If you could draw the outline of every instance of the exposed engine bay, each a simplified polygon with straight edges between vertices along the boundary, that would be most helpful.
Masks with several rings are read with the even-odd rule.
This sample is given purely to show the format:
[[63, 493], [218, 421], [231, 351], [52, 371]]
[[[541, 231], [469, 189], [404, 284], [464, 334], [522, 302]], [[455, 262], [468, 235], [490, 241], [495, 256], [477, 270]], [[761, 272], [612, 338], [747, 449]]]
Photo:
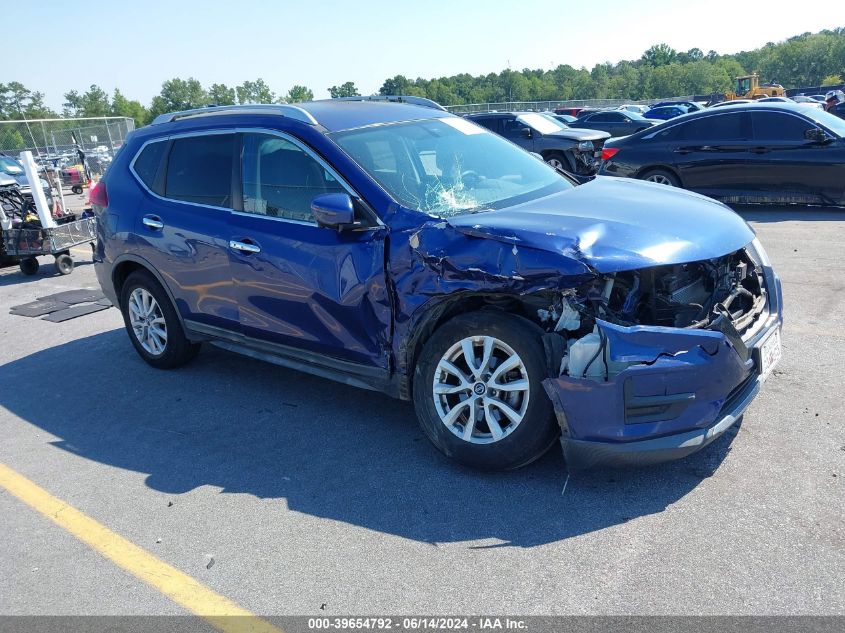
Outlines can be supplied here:
[[753, 329], [765, 312], [766, 300], [762, 267], [743, 249], [719, 258], [689, 263], [661, 266], [600, 276], [581, 286], [562, 292], [552, 305], [536, 310], [541, 323], [548, 331], [562, 334], [566, 339], [566, 348], [560, 372], [574, 378], [606, 379], [625, 368], [613, 366], [609, 359], [606, 337], [597, 323], [597, 319], [625, 327], [641, 325], [688, 329], [709, 329], [721, 331], [736, 343]]

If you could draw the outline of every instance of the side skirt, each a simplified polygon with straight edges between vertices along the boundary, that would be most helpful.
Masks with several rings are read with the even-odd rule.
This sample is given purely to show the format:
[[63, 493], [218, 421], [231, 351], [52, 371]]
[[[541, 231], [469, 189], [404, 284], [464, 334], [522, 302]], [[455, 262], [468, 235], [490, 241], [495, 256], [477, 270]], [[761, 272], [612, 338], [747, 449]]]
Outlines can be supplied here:
[[229, 330], [185, 319], [184, 325], [191, 339], [204, 340], [220, 348], [284, 367], [300, 371], [352, 386], [380, 392], [395, 398], [400, 398], [400, 377], [389, 370], [343, 360], [275, 343], [260, 340]]

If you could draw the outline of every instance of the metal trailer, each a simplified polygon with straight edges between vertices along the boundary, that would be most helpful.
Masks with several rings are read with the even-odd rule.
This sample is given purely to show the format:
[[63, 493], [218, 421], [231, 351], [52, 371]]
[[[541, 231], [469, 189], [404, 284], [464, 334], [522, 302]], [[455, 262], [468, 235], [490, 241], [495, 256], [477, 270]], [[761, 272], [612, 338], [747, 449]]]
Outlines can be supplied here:
[[[38, 255], [54, 255], [56, 271], [63, 275], [70, 274], [75, 266], [69, 251], [72, 247], [88, 243], [93, 244], [96, 239], [96, 221], [94, 217], [60, 219], [58, 226], [46, 228], [26, 223], [27, 205], [17, 186], [0, 188], [0, 209], [3, 221], [0, 230], [2, 234], [2, 248], [0, 259], [18, 258], [21, 271], [26, 275], [35, 275], [39, 269]], [[21, 222], [17, 227], [12, 224], [15, 217]]]

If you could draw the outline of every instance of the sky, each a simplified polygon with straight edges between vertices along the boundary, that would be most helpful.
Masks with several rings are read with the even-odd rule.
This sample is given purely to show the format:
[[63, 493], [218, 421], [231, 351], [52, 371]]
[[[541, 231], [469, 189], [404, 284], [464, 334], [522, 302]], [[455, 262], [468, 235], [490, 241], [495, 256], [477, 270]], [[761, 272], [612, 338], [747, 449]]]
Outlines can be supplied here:
[[695, 47], [727, 54], [750, 49], [806, 32], [845, 26], [845, 3], [835, 0], [804, 0], [801, 4], [779, 0], [577, 0], [391, 1], [385, 0], [333, 1], [203, 0], [86, 1], [75, 3], [41, 0], [37, 2], [10, 2], [3, 8], [3, 22], [14, 27], [14, 45], [5, 44], [0, 65], [0, 84], [18, 80], [30, 89], [44, 92], [47, 105], [60, 111], [64, 93], [72, 89], [84, 91], [93, 83], [110, 92], [117, 86], [125, 96], [148, 105], [166, 79], [194, 77], [207, 87], [216, 82], [234, 86], [248, 79], [263, 78], [278, 95], [298, 83], [312, 88], [316, 98], [327, 98], [328, 87], [352, 80], [363, 94], [376, 93], [386, 78], [397, 76], [433, 78], [466, 72], [474, 75], [510, 69], [551, 68], [561, 64], [590, 68], [597, 63], [639, 58], [650, 45], [662, 42], [682, 51]]

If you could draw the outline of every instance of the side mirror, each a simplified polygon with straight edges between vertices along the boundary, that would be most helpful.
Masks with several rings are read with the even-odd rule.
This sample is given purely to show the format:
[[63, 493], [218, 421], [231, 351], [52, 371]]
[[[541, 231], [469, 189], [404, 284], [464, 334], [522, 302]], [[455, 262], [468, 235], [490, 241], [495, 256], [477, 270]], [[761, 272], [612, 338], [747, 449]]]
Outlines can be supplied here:
[[320, 194], [312, 200], [311, 210], [318, 226], [340, 230], [355, 227], [355, 214], [353, 202], [350, 196], [345, 193]]
[[531, 139], [533, 135], [532, 133], [532, 129], [528, 127], [525, 127], [521, 129], [521, 135], [522, 137], [527, 139]]
[[804, 135], [807, 140], [820, 143], [827, 141], [827, 135], [823, 130], [819, 128], [814, 127], [805, 131]]

